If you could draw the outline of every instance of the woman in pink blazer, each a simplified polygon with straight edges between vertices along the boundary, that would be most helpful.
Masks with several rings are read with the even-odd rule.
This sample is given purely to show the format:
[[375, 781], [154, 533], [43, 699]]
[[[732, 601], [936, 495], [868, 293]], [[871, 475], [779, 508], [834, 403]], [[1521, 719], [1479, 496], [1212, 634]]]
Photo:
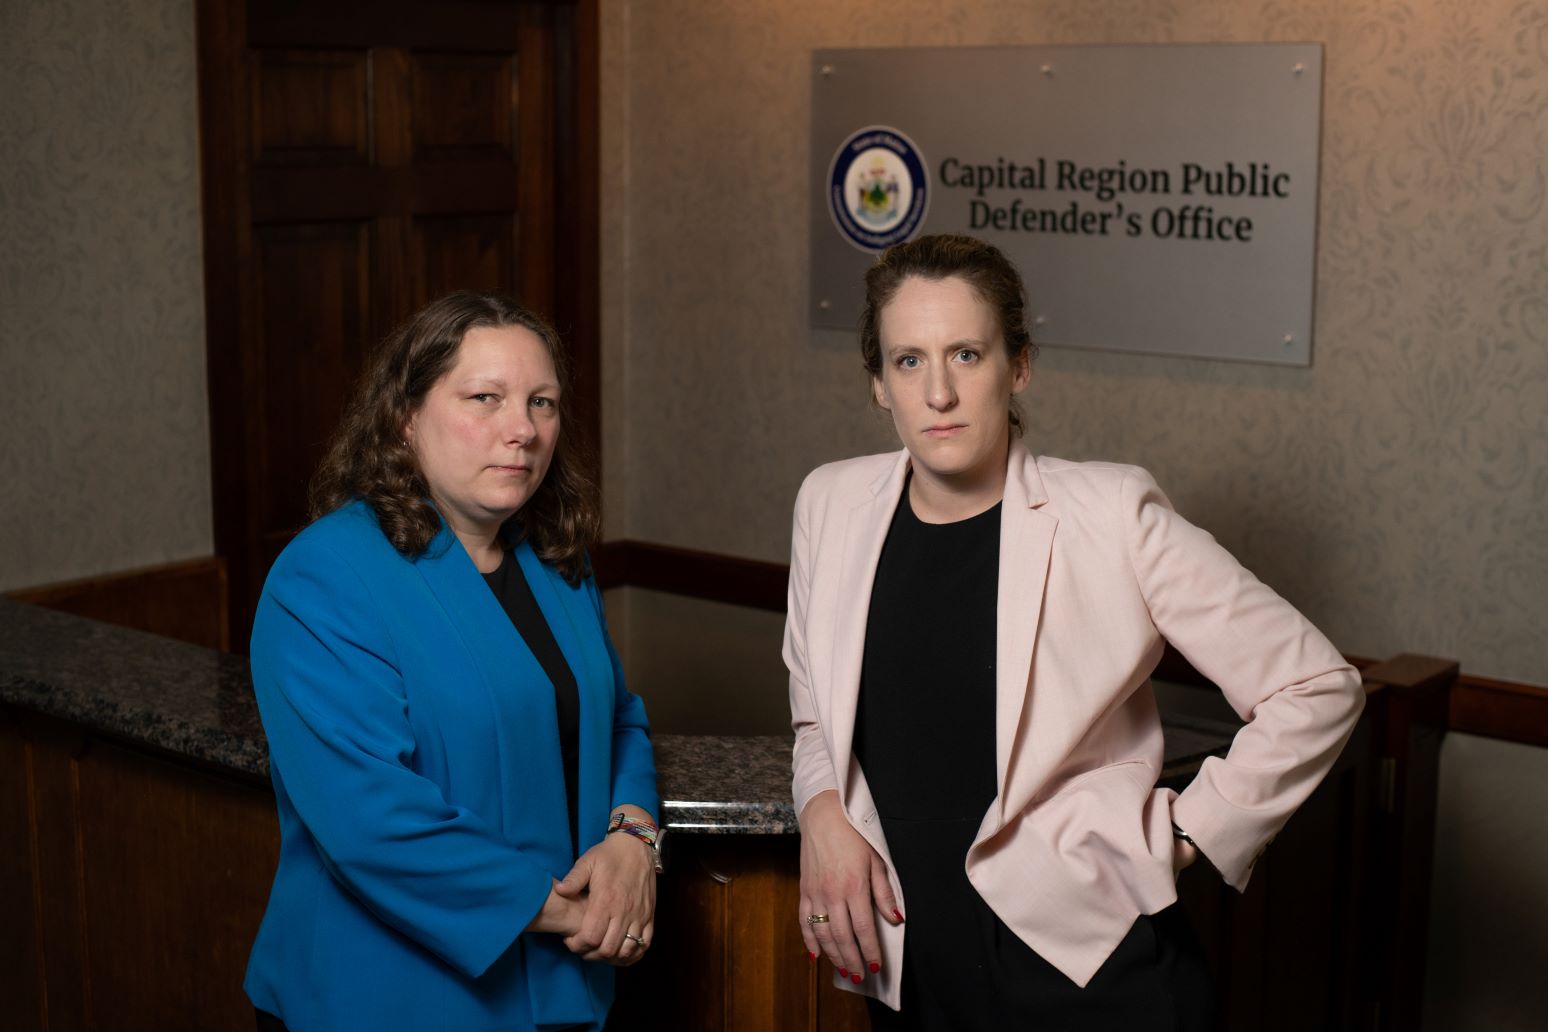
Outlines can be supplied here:
[[[1318, 631], [1203, 532], [1177, 515], [1149, 475], [1137, 467], [1036, 457], [1023, 446], [1013, 400], [1029, 383], [1032, 353], [1019, 274], [996, 248], [968, 237], [933, 236], [892, 247], [869, 272], [860, 346], [878, 404], [891, 413], [904, 450], [828, 464], [808, 475], [796, 503], [785, 646], [794, 730], [794, 798], [802, 829], [801, 927], [809, 950], [832, 961], [844, 986], [868, 995], [875, 1029], [1043, 1028], [1202, 1029], [1211, 1026], [1211, 992], [1197, 943], [1176, 903], [1175, 874], [1201, 854], [1233, 887], [1244, 888], [1260, 852], [1332, 765], [1364, 702], [1358, 675]], [[1183, 794], [1155, 788], [1162, 763], [1162, 732], [1149, 679], [1165, 640], [1221, 688], [1245, 721], [1226, 757], [1209, 759]]]

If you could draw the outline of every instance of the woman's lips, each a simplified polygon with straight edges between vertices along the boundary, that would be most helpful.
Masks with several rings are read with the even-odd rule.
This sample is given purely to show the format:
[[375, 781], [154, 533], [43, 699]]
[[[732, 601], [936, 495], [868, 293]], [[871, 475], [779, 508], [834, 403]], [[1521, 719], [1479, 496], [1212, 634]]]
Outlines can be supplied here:
[[966, 426], [962, 424], [942, 424], [944, 425], [932, 426], [924, 431], [926, 435], [935, 438], [943, 438], [951, 436], [966, 429]]
[[523, 474], [531, 472], [531, 467], [524, 465], [496, 465], [491, 467], [494, 471], [515, 475]]

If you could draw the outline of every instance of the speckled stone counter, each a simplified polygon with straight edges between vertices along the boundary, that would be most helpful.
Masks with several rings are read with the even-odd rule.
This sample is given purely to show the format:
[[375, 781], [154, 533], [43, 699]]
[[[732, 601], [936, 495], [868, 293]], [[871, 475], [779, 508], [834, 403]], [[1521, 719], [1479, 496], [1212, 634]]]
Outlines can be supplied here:
[[[175, 641], [0, 599], [0, 702], [28, 708], [140, 744], [259, 777], [267, 777], [267, 750], [252, 690], [247, 659]], [[786, 834], [797, 830], [790, 794], [790, 736], [689, 736], [661, 734], [654, 737], [665, 822], [676, 832]], [[1232, 728], [1211, 721], [1167, 721], [1165, 783], [1184, 783], [1207, 755], [1225, 750]]]

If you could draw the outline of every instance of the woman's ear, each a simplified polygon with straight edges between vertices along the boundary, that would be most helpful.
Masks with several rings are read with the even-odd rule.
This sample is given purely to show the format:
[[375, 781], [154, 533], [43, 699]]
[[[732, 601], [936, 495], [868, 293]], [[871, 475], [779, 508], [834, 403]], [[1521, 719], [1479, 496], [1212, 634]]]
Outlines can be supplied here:
[[884, 410], [890, 412], [891, 410], [890, 401], [887, 395], [886, 389], [880, 375], [873, 375], [871, 379], [874, 397], [878, 406]]
[[1022, 392], [1029, 385], [1031, 377], [1030, 354], [1030, 347], [1023, 349], [1013, 361], [1013, 371], [1012, 392], [1013, 396]]

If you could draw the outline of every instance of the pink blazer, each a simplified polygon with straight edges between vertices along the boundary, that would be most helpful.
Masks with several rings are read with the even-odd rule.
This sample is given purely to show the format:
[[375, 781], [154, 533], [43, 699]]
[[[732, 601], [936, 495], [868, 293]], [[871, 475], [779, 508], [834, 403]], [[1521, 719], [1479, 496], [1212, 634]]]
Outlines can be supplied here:
[[[1138, 467], [1035, 457], [1012, 441], [1002, 511], [997, 621], [996, 758], [999, 790], [965, 859], [968, 879], [1006, 925], [1077, 984], [1086, 985], [1141, 913], [1155, 913], [1175, 901], [1172, 821], [1185, 829], [1230, 885], [1242, 890], [1261, 851], [1329, 769], [1353, 728], [1364, 701], [1359, 676], [1322, 634], [1201, 530], [1178, 516], [1150, 476]], [[827, 464], [808, 475], [796, 502], [784, 653], [795, 734], [793, 795], [798, 813], [817, 792], [835, 788], [850, 821], [887, 863], [894, 891], [902, 897], [866, 780], [851, 752], [867, 614], [876, 565], [905, 479], [907, 451]], [[1149, 679], [1166, 639], [1220, 688], [1246, 723], [1224, 758], [1209, 758], [1183, 794], [1155, 788], [1164, 755], [1162, 732]], [[880, 921], [883, 971], [854, 989], [899, 1006], [903, 931]]]

